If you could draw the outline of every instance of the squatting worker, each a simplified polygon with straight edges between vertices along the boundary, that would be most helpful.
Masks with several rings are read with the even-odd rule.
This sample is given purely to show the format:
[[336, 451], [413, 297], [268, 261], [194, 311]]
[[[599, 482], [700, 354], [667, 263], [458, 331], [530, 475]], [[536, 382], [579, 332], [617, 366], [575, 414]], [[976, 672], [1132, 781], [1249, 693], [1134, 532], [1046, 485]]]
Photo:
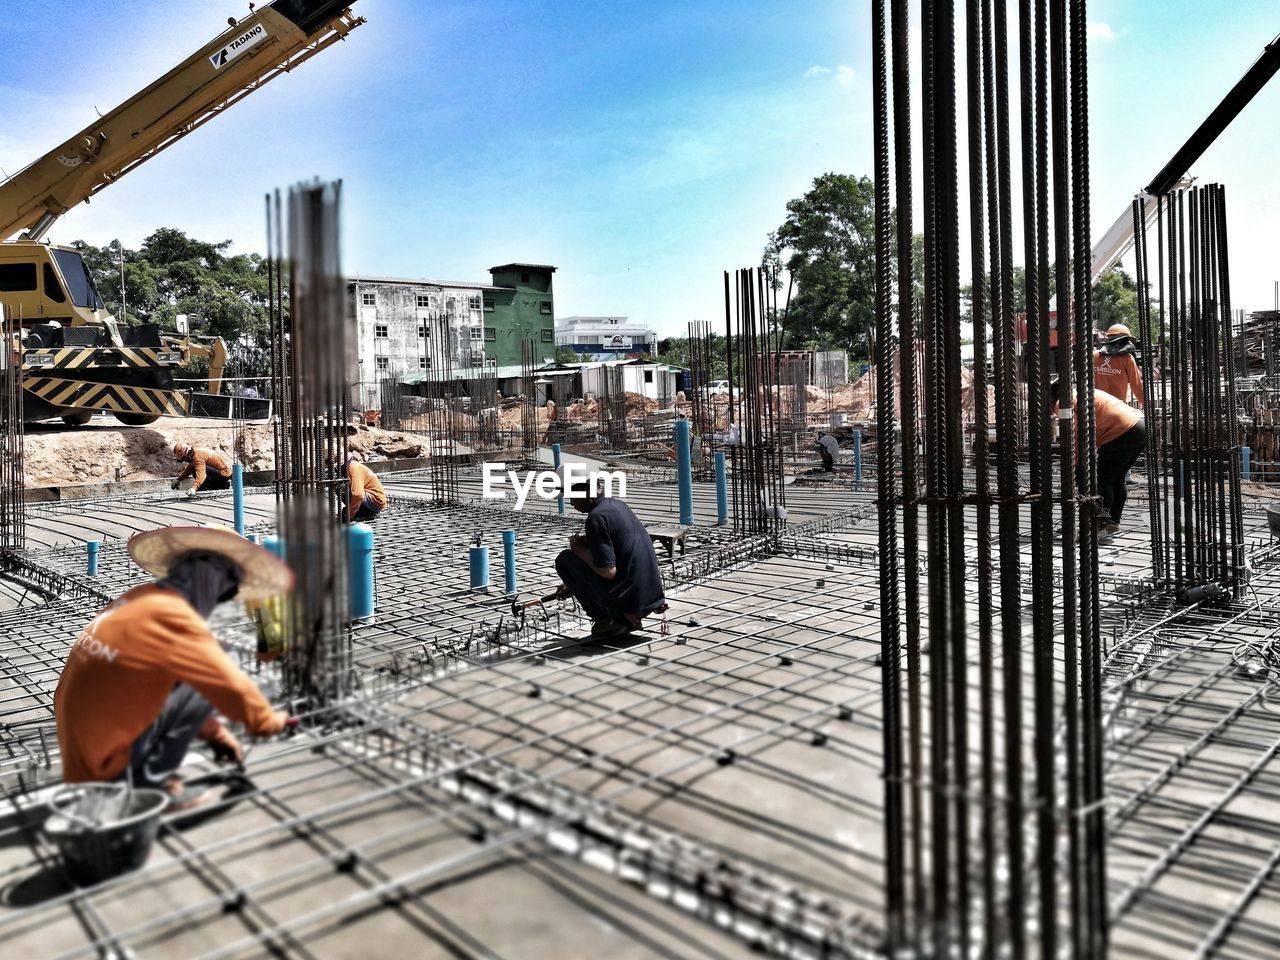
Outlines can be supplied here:
[[346, 465], [346, 471], [349, 487], [347, 511], [347, 520], [351, 522], [371, 522], [386, 509], [388, 501], [383, 487], [376, 474], [361, 462], [357, 454], [348, 454]]
[[[1099, 519], [1098, 537], [1100, 541], [1108, 540], [1118, 532], [1127, 496], [1126, 475], [1143, 451], [1146, 443], [1146, 429], [1141, 412], [1101, 389], [1094, 388], [1094, 403], [1097, 483], [1104, 513]], [[1050, 381], [1055, 415], [1061, 381], [1055, 380]]]
[[839, 450], [838, 441], [828, 433], [819, 433], [815, 445], [820, 455], [824, 472], [834, 472], [835, 457]]
[[1125, 402], [1129, 400], [1131, 394], [1140, 407], [1144, 406], [1144, 385], [1136, 359], [1136, 343], [1128, 327], [1123, 324], [1114, 324], [1106, 331], [1105, 340], [1093, 354], [1095, 387]]
[[163, 789], [171, 795], [171, 810], [189, 809], [212, 798], [211, 792], [185, 788], [178, 771], [193, 739], [198, 737], [212, 747], [216, 758], [243, 760], [243, 751], [235, 736], [223, 726], [215, 712], [243, 725], [252, 736], [270, 736], [285, 728], [288, 715], [272, 708], [251, 679], [233, 663], [207, 628], [205, 619], [217, 604], [239, 595], [246, 599], [261, 599], [289, 592], [294, 580], [285, 562], [231, 531], [217, 528], [171, 527], [137, 534], [128, 541], [128, 554], [157, 581], [128, 590], [93, 619], [70, 650], [53, 699], [65, 783], [121, 780], [130, 775], [134, 785]]
[[557, 556], [555, 566], [567, 593], [573, 595], [593, 622], [592, 637], [622, 636], [638, 627], [644, 616], [666, 607], [657, 557], [653, 543], [644, 526], [627, 504], [617, 499], [594, 495], [587, 480], [571, 485], [570, 500], [578, 511], [587, 514], [584, 534], [570, 537], [569, 548]]
[[201, 491], [224, 490], [229, 488], [232, 475], [232, 468], [226, 457], [219, 452], [204, 448], [194, 447], [182, 442], [175, 442], [173, 449], [174, 458], [187, 464], [172, 484], [173, 489], [178, 489], [182, 481], [191, 475], [196, 483], [192, 489]]

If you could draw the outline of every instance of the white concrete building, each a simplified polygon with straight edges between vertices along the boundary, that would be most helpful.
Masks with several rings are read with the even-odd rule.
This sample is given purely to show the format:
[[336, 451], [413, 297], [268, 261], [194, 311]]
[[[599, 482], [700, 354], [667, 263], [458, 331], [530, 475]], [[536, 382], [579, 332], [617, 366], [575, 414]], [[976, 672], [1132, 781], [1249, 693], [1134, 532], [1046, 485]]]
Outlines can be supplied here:
[[348, 318], [355, 349], [348, 349], [350, 371], [348, 378], [353, 386], [352, 403], [359, 409], [380, 409], [381, 382], [408, 374], [444, 367], [447, 353], [450, 367], [472, 366], [474, 353], [477, 363], [484, 363], [484, 301], [486, 292], [497, 288], [471, 283], [374, 277], [361, 277], [348, 280]]
[[581, 357], [597, 360], [611, 360], [657, 353], [657, 331], [639, 322], [633, 323], [625, 316], [571, 316], [556, 319], [555, 340], [557, 348], [568, 347]]

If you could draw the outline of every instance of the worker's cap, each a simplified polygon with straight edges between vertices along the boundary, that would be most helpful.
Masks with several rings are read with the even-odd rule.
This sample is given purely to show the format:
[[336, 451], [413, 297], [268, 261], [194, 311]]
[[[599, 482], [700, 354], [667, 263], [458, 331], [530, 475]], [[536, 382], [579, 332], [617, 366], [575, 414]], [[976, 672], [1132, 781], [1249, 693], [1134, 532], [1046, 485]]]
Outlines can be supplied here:
[[1107, 329], [1106, 334], [1107, 338], [1116, 337], [1132, 337], [1130, 329], [1124, 324], [1116, 323]]
[[189, 454], [191, 447], [187, 444], [180, 441], [174, 443], [173, 448], [173, 456], [177, 459], [183, 459]]
[[294, 586], [294, 574], [286, 563], [262, 547], [227, 529], [215, 527], [174, 526], [138, 533], [129, 539], [127, 547], [130, 556], [137, 565], [156, 578], [165, 578], [177, 561], [191, 552], [205, 552], [220, 555], [237, 566], [241, 576], [239, 596], [246, 600], [259, 600], [288, 593]]

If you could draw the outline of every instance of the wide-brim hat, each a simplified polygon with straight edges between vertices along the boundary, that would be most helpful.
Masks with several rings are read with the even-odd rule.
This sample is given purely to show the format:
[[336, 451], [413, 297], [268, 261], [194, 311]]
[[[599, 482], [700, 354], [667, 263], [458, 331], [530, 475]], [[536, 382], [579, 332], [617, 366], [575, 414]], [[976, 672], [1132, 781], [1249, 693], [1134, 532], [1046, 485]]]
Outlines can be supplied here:
[[240, 571], [241, 577], [238, 596], [246, 600], [259, 600], [287, 593], [294, 587], [294, 575], [288, 565], [270, 552], [230, 530], [213, 527], [185, 526], [170, 526], [136, 534], [128, 540], [127, 550], [134, 562], [150, 575], [159, 578], [167, 576], [175, 562], [186, 554], [196, 551], [214, 553], [234, 563]]

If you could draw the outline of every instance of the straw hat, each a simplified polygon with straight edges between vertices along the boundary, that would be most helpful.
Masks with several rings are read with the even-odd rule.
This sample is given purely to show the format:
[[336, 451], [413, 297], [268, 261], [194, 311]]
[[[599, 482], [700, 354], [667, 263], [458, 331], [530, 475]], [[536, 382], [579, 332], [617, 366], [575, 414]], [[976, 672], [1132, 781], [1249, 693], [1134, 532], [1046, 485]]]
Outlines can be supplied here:
[[174, 443], [172, 452], [175, 459], [182, 460], [187, 456], [191, 449], [188, 444], [179, 441]]
[[1129, 327], [1123, 324], [1117, 323], [1108, 328], [1105, 335], [1109, 338], [1114, 337], [1132, 337]]
[[127, 547], [130, 556], [146, 573], [162, 579], [179, 558], [192, 551], [202, 551], [217, 554], [233, 562], [242, 573], [238, 596], [246, 600], [258, 600], [288, 593], [294, 585], [294, 576], [288, 565], [265, 549], [229, 530], [217, 527], [173, 526], [139, 533], [129, 539]]

